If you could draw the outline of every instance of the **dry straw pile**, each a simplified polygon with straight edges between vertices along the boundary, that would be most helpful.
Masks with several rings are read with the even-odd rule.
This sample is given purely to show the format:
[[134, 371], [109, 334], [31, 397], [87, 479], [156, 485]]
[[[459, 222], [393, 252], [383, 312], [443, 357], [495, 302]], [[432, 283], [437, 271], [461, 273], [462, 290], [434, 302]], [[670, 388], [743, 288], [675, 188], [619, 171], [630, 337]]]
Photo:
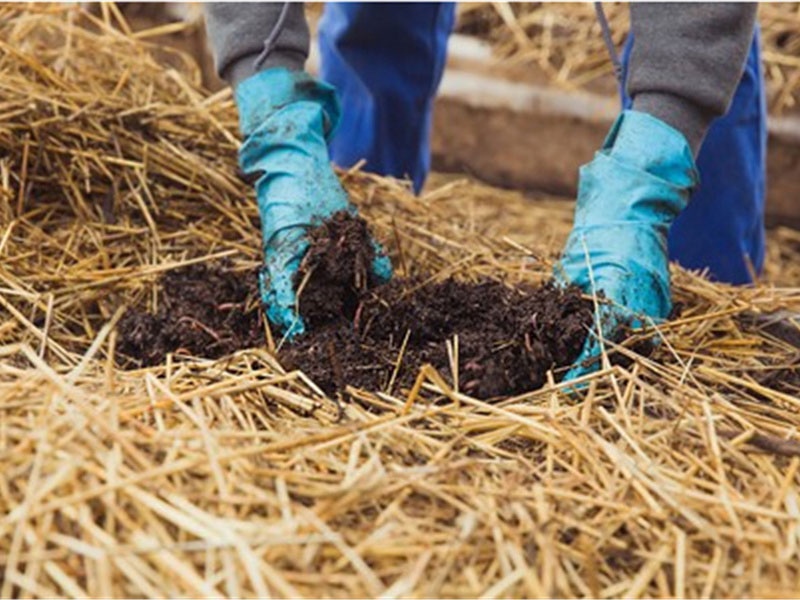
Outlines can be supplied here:
[[[460, 10], [460, 28], [463, 32], [476, 34], [490, 41], [500, 61], [511, 67], [537, 65], [552, 81], [569, 89], [584, 87], [612, 74], [612, 67], [592, 3], [475, 2], [462, 4]], [[769, 106], [773, 112], [796, 109], [800, 104], [800, 2], [767, 2], [759, 5], [762, 47]], [[628, 3], [609, 2], [603, 4], [615, 45], [621, 50], [629, 29]]]
[[[172, 358], [159, 367], [130, 372], [114, 367], [115, 325], [125, 305], [155, 306], [159, 274], [191, 262], [225, 260], [244, 272], [258, 262], [257, 216], [250, 188], [235, 175], [236, 113], [228, 90], [209, 97], [194, 86], [190, 68], [164, 69], [146, 45], [129, 37], [113, 4], [95, 19], [70, 6], [0, 7], [0, 564], [0, 596], [86, 596], [710, 596], [796, 595], [800, 573], [800, 448], [795, 347], [754, 324], [752, 315], [799, 305], [800, 289], [728, 288], [676, 269], [675, 296], [685, 307], [679, 319], [662, 328], [663, 343], [649, 359], [618, 345], [614, 353], [632, 358], [628, 367], [607, 366], [577, 398], [553, 383], [523, 396], [485, 403], [447, 388], [438, 373], [423, 369], [418, 391], [350, 390], [346, 399], [327, 398], [300, 372], [285, 372], [266, 348], [254, 348], [217, 361]], [[344, 182], [403, 270], [443, 276], [491, 276], [511, 284], [545, 279], [570, 221], [570, 206], [553, 202], [528, 203], [517, 195], [457, 181], [415, 198], [399, 183], [355, 173], [344, 173]]]

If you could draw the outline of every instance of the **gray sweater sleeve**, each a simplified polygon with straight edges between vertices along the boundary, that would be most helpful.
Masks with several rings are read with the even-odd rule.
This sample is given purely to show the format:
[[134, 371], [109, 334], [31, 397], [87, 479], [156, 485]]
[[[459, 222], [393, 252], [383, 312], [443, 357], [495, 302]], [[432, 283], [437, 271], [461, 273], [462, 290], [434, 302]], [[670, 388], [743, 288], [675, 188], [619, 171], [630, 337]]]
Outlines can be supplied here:
[[627, 91], [633, 99], [633, 108], [659, 118], [683, 133], [696, 154], [713, 119], [726, 113], [742, 74], [749, 48], [753, 38], [757, 5], [748, 3], [634, 3], [630, 5], [632, 32], [635, 40], [630, 62]]
[[284, 2], [260, 2], [238, 3], [218, 2], [205, 5], [206, 26], [218, 75], [235, 87], [243, 80], [263, 69], [278, 67], [283, 67], [294, 70], [303, 70], [308, 55], [310, 35], [302, 3], [290, 3], [285, 21], [271, 53], [258, 68], [255, 63], [264, 48], [264, 44], [278, 22]]

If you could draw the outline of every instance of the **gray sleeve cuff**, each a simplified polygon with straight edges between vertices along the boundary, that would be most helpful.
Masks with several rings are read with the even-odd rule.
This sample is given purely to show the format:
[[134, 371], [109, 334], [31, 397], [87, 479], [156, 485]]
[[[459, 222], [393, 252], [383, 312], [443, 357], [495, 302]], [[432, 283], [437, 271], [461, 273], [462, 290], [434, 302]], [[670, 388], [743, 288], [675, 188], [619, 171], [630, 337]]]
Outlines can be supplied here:
[[630, 61], [627, 85], [636, 110], [646, 112], [666, 122], [684, 134], [696, 154], [713, 119], [726, 113], [741, 78], [754, 33], [757, 5], [750, 3], [719, 3], [703, 2], [681, 3], [645, 3], [633, 2], [630, 6], [634, 43]]
[[264, 43], [278, 22], [284, 3], [278, 2], [228, 3], [218, 2], [205, 5], [206, 25], [218, 75], [236, 88], [239, 83], [259, 71], [282, 66], [291, 70], [303, 70], [309, 51], [310, 36], [302, 3], [290, 3], [286, 19], [272, 51], [263, 63], [257, 67], [255, 63], [264, 48]]
[[703, 110], [695, 104], [680, 97], [664, 93], [640, 93], [635, 96], [633, 102], [633, 109], [654, 116], [674, 128], [685, 136], [696, 158], [708, 128], [715, 115], [711, 112]]

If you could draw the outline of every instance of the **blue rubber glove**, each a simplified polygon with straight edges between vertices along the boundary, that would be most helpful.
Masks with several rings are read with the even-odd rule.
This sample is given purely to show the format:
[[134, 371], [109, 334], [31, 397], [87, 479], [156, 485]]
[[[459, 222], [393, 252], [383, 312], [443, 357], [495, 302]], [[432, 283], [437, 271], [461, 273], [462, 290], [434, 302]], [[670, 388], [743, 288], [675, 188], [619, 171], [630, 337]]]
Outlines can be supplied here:
[[[298, 314], [294, 280], [302, 259], [308, 247], [307, 231], [338, 211], [347, 211], [355, 216], [356, 212], [331, 165], [326, 142], [336, 126], [340, 111], [333, 88], [305, 73], [277, 68], [260, 72], [243, 81], [237, 88], [235, 97], [239, 112], [240, 130], [245, 140], [239, 152], [240, 167], [248, 175], [261, 174], [255, 185], [261, 222], [264, 260], [259, 279], [262, 301], [266, 305], [268, 319], [289, 337], [305, 332], [305, 325]], [[376, 253], [372, 272], [382, 281], [388, 280], [392, 273], [391, 263], [380, 247], [375, 243]]]
[[[603, 147], [591, 162], [581, 168], [574, 225], [554, 274], [562, 284], [574, 283], [588, 294], [602, 291], [610, 303], [600, 302], [600, 327], [604, 339], [612, 339], [622, 323], [636, 327], [665, 319], [671, 311], [670, 282], [668, 264], [667, 237], [671, 224], [687, 203], [691, 191], [699, 179], [690, 147], [682, 134], [662, 121], [645, 113], [629, 110], [623, 112], [612, 127]], [[563, 380], [568, 381], [597, 370], [601, 350], [596, 329], [587, 337], [582, 353]]]

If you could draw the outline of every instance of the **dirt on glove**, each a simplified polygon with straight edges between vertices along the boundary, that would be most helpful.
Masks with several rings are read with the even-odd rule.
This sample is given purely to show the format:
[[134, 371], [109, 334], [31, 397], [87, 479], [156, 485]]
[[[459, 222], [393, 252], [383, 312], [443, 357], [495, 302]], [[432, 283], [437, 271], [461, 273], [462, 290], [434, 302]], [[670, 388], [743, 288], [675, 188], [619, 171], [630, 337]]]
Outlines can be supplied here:
[[[511, 288], [494, 281], [471, 283], [452, 279], [427, 284], [415, 279], [396, 278], [383, 286], [373, 279], [369, 268], [376, 254], [365, 223], [342, 212], [309, 233], [311, 246], [298, 272], [299, 309], [309, 332], [283, 345], [278, 357], [287, 369], [301, 369], [327, 393], [342, 392], [347, 385], [370, 390], [398, 390], [412, 386], [420, 366], [429, 362], [451, 386], [456, 352], [459, 390], [479, 398], [506, 396], [536, 389], [545, 383], [547, 370], [570, 366], [579, 355], [592, 320], [592, 307], [575, 288], [560, 289], [550, 284], [534, 288]], [[129, 310], [119, 324], [119, 359], [132, 366], [160, 364], [169, 352], [216, 358], [236, 350], [265, 344], [263, 312], [258, 303], [257, 272], [236, 272], [223, 268], [196, 264], [164, 275], [157, 314]]]

